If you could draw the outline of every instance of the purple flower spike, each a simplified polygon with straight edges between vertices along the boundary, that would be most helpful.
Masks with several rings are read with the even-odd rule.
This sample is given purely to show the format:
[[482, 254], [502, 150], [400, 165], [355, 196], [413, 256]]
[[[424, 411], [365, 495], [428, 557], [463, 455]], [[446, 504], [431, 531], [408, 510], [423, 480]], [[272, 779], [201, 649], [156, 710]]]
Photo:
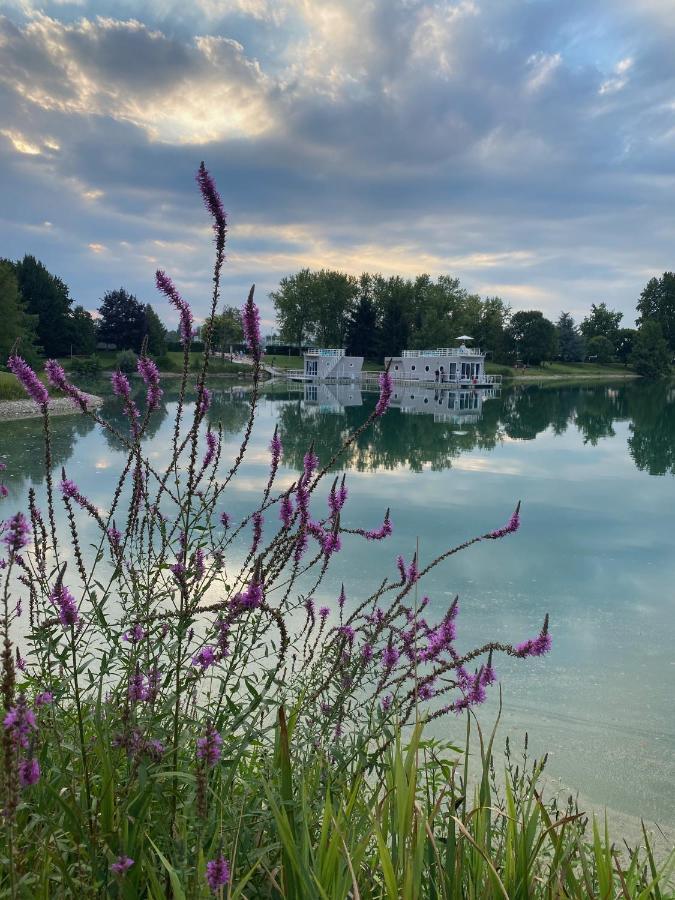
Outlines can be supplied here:
[[200, 667], [203, 673], [217, 662], [217, 657], [215, 649], [211, 646], [205, 646], [197, 655], [192, 658], [192, 665], [196, 667]]
[[221, 233], [224, 240], [224, 235], [227, 223], [222, 201], [213, 179], [206, 168], [203, 161], [201, 163], [196, 178], [206, 208], [214, 220], [214, 229], [217, 233]]
[[209, 427], [207, 431], [206, 438], [207, 447], [202, 464], [202, 470], [206, 470], [212, 463], [215, 457], [219, 447], [219, 440], [217, 434]]
[[226, 530], [229, 526], [230, 522], [230, 515], [223, 511], [220, 515], [220, 523]]
[[285, 495], [281, 501], [279, 515], [280, 518], [283, 523], [284, 527], [288, 528], [290, 526], [294, 510], [292, 501], [289, 495]]
[[159, 371], [154, 361], [145, 356], [138, 359], [137, 370], [147, 388], [146, 398], [147, 402], [148, 410], [152, 411], [158, 408], [163, 394], [160, 384], [160, 378]]
[[198, 759], [204, 760], [208, 767], [212, 767], [221, 759], [223, 739], [217, 730], [209, 723], [206, 729], [205, 735], [197, 740], [197, 747], [196, 754]]
[[545, 618], [544, 625], [540, 633], [537, 638], [528, 640], [520, 644], [515, 647], [515, 654], [520, 657], [539, 656], [546, 654], [550, 651], [552, 644], [551, 636], [548, 630], [549, 620], [548, 613]]
[[53, 701], [53, 695], [50, 691], [46, 691], [40, 693], [36, 695], [34, 703], [35, 703], [36, 709], [45, 705], [50, 705]]
[[377, 402], [375, 410], [375, 417], [379, 418], [386, 412], [390, 404], [393, 387], [392, 379], [388, 371], [386, 371], [380, 374], [379, 379], [380, 395]]
[[110, 869], [116, 875], [123, 877], [126, 873], [134, 864], [134, 860], [125, 856], [118, 856], [115, 862], [111, 864]]
[[272, 470], [276, 471], [282, 454], [282, 443], [278, 431], [278, 427], [277, 425], [270, 443], [270, 449], [272, 456], [271, 466]]
[[184, 347], [189, 347], [192, 339], [193, 329], [193, 315], [189, 305], [180, 295], [169, 276], [161, 270], [157, 270], [156, 275], [156, 287], [168, 298], [170, 303], [177, 309], [180, 318], [179, 331], [182, 343]]
[[122, 635], [122, 639], [127, 642], [134, 644], [139, 643], [146, 636], [146, 632], [141, 625], [138, 623], [128, 630]]
[[251, 550], [251, 554], [255, 554], [258, 548], [262, 538], [262, 532], [264, 520], [262, 513], [258, 512], [254, 513], [252, 518], [253, 526], [253, 534]]
[[2, 541], [11, 553], [17, 553], [28, 544], [31, 532], [29, 525], [27, 520], [22, 512], [18, 512], [0, 525], [0, 532], [3, 536]]
[[322, 606], [319, 610], [319, 614], [322, 621], [326, 620], [330, 613], [330, 609], [326, 606]]
[[75, 626], [79, 620], [79, 615], [77, 605], [75, 599], [69, 590], [62, 583], [55, 587], [50, 595], [50, 600], [58, 609], [59, 621], [64, 628]]
[[489, 539], [498, 539], [512, 533], [515, 533], [518, 529], [520, 525], [520, 502], [519, 502], [507, 525], [491, 532], [486, 537]]
[[219, 888], [230, 882], [230, 876], [229, 862], [220, 854], [216, 859], [207, 862], [206, 871], [206, 877], [209, 887], [214, 894], [218, 893]]
[[17, 355], [12, 355], [7, 362], [7, 366], [12, 373], [17, 377], [26, 392], [31, 398], [40, 408], [43, 412], [47, 409], [49, 398], [47, 390], [34, 371], [23, 358]]
[[245, 341], [254, 359], [257, 363], [260, 359], [262, 351], [262, 344], [260, 330], [260, 322], [258, 309], [253, 299], [254, 295], [254, 286], [252, 286], [242, 313], [242, 322]]
[[36, 758], [23, 759], [19, 764], [18, 772], [20, 785], [24, 787], [32, 786], [39, 781], [41, 773], [39, 763]]
[[131, 399], [131, 389], [129, 381], [126, 375], [120, 371], [112, 372], [111, 381], [112, 388], [114, 394], [128, 401]]
[[393, 646], [391, 639], [389, 643], [382, 654], [382, 662], [384, 669], [388, 672], [395, 666], [399, 659], [400, 654], [397, 648]]
[[64, 369], [56, 360], [48, 360], [45, 365], [45, 369], [49, 383], [51, 386], [60, 390], [68, 396], [74, 404], [82, 410], [86, 412], [88, 408], [88, 396], [81, 391], [71, 383], [67, 379]]

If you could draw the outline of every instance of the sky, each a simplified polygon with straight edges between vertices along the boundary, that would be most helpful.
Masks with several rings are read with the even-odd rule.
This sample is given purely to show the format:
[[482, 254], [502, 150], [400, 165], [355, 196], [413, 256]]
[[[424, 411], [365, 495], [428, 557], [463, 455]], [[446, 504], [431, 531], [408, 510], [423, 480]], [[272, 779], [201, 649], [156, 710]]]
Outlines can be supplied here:
[[193, 179], [203, 159], [219, 185], [230, 223], [222, 301], [239, 306], [254, 281], [266, 332], [275, 328], [270, 294], [282, 277], [306, 266], [409, 276], [422, 272], [456, 275], [470, 292], [500, 296], [515, 309], [539, 308], [554, 319], [564, 309], [581, 319], [593, 302], [605, 301], [633, 324], [635, 302], [648, 278], [675, 267], [675, 17], [672, 0], [232, 0], [0, 0], [0, 256], [17, 258], [32, 252], [67, 283], [76, 302], [93, 311], [105, 291], [124, 285], [173, 324], [173, 313], [154, 289], [154, 269], [166, 269], [200, 317], [207, 312], [213, 250], [211, 228]]

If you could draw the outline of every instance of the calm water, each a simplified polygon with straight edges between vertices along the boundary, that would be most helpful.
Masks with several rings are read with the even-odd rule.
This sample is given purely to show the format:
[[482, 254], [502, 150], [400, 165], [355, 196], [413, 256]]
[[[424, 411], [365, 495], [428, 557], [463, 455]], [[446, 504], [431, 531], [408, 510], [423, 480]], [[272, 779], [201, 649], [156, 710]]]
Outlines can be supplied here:
[[[333, 565], [333, 577], [318, 600], [334, 601], [342, 579], [353, 603], [393, 565], [398, 552], [410, 559], [418, 539], [423, 564], [446, 548], [506, 522], [518, 498], [523, 501], [521, 532], [504, 540], [477, 545], [432, 572], [423, 586], [440, 615], [456, 592], [460, 597], [459, 642], [467, 647], [490, 638], [516, 642], [535, 634], [548, 610], [555, 644], [549, 658], [524, 662], [498, 661], [505, 702], [502, 731], [519, 740], [527, 728], [534, 753], [550, 750], [549, 777], [614, 810], [675, 826], [672, 786], [675, 779], [674, 657], [675, 621], [675, 390], [672, 386], [628, 383], [609, 386], [518, 386], [492, 399], [414, 391], [396, 396], [396, 407], [353, 447], [344, 463], [349, 471], [350, 496], [343, 519], [345, 527], [377, 527], [387, 506], [391, 507], [395, 536], [378, 546], [350, 540]], [[233, 515], [247, 511], [266, 478], [269, 437], [278, 421], [285, 449], [282, 481], [293, 482], [311, 439], [322, 461], [328, 459], [344, 434], [363, 420], [376, 398], [357, 389], [278, 385], [265, 391], [249, 459], [226, 503]], [[117, 447], [82, 418], [71, 416], [54, 420], [55, 459], [95, 502], [105, 508], [121, 455]], [[2, 512], [19, 508], [31, 484], [41, 487], [41, 441], [38, 421], [4, 422], [0, 431], [0, 458], [7, 459], [9, 495]], [[211, 418], [222, 421], [226, 432], [225, 465], [248, 415], [244, 392], [216, 386]], [[167, 452], [173, 403], [170, 390], [147, 444], [158, 463]], [[439, 726], [442, 735], [460, 740], [464, 726], [454, 718]], [[103, 414], [119, 418], [114, 400], [108, 400]]]

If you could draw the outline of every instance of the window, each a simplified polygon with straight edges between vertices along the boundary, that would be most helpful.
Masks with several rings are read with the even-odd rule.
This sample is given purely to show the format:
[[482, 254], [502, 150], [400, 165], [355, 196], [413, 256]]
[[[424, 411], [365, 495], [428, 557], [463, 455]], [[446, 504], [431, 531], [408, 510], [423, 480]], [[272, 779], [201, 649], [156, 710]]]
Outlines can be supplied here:
[[425, 366], [425, 371], [428, 372], [429, 370], [429, 366], [427, 366], [429, 365]]
[[415, 371], [416, 370], [416, 366], [414, 365], [411, 366], [411, 371]]
[[394, 365], [396, 366], [394, 367], [397, 372], [399, 368], [399, 366], [398, 365]]

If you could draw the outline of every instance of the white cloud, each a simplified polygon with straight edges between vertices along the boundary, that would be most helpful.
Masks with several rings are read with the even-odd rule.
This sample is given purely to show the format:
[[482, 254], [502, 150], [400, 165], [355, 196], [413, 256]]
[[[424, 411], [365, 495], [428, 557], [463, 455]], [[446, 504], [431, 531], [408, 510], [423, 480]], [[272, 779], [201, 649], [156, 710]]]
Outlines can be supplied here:
[[599, 89], [599, 94], [610, 94], [619, 91], [625, 87], [629, 79], [629, 73], [633, 66], [633, 59], [629, 57], [623, 59], [616, 65], [613, 75], [602, 83]]
[[530, 56], [527, 61], [527, 65], [530, 72], [526, 82], [526, 90], [531, 93], [539, 91], [551, 82], [555, 73], [562, 65], [563, 59], [561, 53], [547, 54], [539, 52]]

